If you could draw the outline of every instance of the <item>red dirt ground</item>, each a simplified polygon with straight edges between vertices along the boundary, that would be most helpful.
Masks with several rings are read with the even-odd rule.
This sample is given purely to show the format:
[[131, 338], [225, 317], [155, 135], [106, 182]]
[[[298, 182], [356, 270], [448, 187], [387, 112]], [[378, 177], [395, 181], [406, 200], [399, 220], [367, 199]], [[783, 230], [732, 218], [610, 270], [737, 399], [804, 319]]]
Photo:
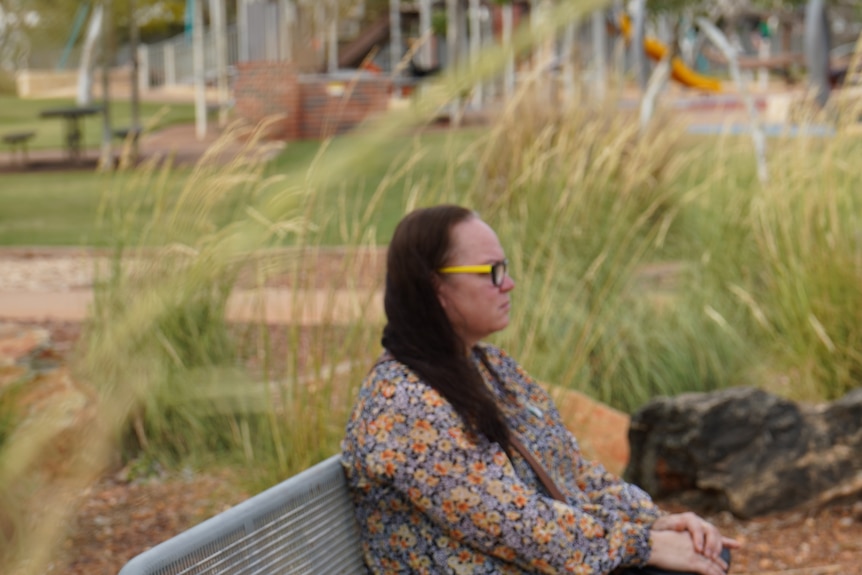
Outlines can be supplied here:
[[[236, 478], [228, 473], [156, 473], [146, 480], [128, 480], [129, 473], [116, 471], [103, 477], [83, 494], [66, 539], [60, 547], [49, 572], [73, 575], [113, 575], [133, 556], [249, 496], [237, 486]], [[708, 517], [728, 535], [739, 539], [745, 546], [734, 554], [732, 574], [784, 575], [862, 574], [862, 502], [812, 510], [783, 512], [751, 520], [741, 520], [724, 513]], [[69, 353], [80, 332], [80, 325], [68, 323], [46, 323], [41, 325], [50, 329], [55, 347], [62, 353]], [[669, 503], [666, 509], [679, 510]]]

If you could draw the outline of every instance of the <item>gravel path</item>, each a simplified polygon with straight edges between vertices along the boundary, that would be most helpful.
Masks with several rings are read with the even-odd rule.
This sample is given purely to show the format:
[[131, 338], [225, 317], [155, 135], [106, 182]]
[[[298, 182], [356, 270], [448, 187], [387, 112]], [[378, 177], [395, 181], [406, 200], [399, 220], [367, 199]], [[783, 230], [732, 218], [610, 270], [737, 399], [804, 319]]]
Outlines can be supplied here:
[[[84, 321], [92, 298], [93, 279], [97, 270], [108, 263], [108, 257], [103, 253], [78, 249], [49, 248], [0, 248], [0, 320], [29, 321]], [[239, 288], [234, 291], [228, 304], [227, 314], [231, 321], [250, 322], [263, 320], [267, 323], [311, 325], [340, 323], [354, 321], [360, 318], [382, 318], [382, 296], [366, 282], [364, 287], [356, 289], [331, 285], [332, 274], [340, 268], [338, 262], [344, 254], [333, 250], [325, 265], [322, 261], [315, 260], [316, 269], [325, 269], [330, 281], [321, 278], [303, 289], [293, 288], [288, 280], [276, 278], [264, 288]]]
[[104, 264], [108, 260], [103, 256], [95, 256], [79, 250], [7, 250], [0, 251], [0, 294], [8, 292], [66, 292], [75, 290], [88, 289], [92, 287], [95, 266]]

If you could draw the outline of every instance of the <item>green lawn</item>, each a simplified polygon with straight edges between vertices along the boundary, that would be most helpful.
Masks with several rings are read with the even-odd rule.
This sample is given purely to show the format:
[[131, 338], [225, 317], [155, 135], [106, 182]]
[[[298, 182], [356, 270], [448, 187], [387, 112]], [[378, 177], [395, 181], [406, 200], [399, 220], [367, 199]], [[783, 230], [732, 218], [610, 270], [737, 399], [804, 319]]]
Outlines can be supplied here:
[[[426, 133], [419, 137], [405, 136], [394, 138], [374, 149], [366, 149], [360, 136], [346, 136], [336, 139], [309, 172], [309, 166], [318, 150], [317, 144], [309, 142], [291, 144], [271, 165], [273, 173], [293, 174], [303, 178], [309, 173], [321, 175], [324, 184], [311, 195], [315, 203], [312, 212], [312, 221], [320, 230], [320, 242], [329, 245], [354, 244], [362, 238], [369, 239], [369, 233], [377, 243], [386, 243], [407, 208], [411, 198], [418, 194], [425, 201], [446, 201], [455, 187], [462, 191], [469, 186], [475, 172], [472, 162], [453, 169], [468, 147], [485, 133], [484, 129], [471, 129], [455, 131], [438, 131]], [[347, 167], [337, 174], [327, 174], [331, 158], [351, 157]], [[373, 219], [363, 218], [368, 206], [374, 204]], [[403, 172], [398, 171], [408, 166], [413, 166]]]
[[[22, 99], [12, 96], [0, 95], [0, 135], [8, 133], [33, 131], [37, 134], [29, 143], [30, 149], [58, 149], [63, 147], [64, 129], [63, 120], [55, 117], [41, 118], [40, 113], [47, 109], [73, 106], [75, 102], [71, 99]], [[194, 107], [190, 104], [163, 104], [142, 102], [140, 106], [141, 125], [147, 129], [155, 129], [177, 123], [194, 121]], [[95, 147], [100, 145], [103, 119], [101, 114], [84, 118], [81, 123], [83, 131], [85, 147]], [[109, 107], [113, 129], [129, 126], [131, 122], [130, 103], [126, 100], [111, 102]]]
[[[476, 130], [430, 132], [418, 138], [406, 135], [389, 141], [377, 149], [367, 150], [358, 136], [337, 137], [319, 158], [321, 143], [316, 141], [291, 142], [266, 168], [266, 175], [278, 178], [286, 176], [290, 183], [272, 185], [269, 194], [281, 194], [288, 188], [304, 188], [307, 194], [310, 218], [319, 234], [315, 242], [330, 245], [353, 243], [361, 238], [383, 243], [387, 241], [395, 225], [403, 214], [412, 191], [418, 186], [440, 197], [443, 189], [457, 183], [466, 186], [473, 172], [468, 165], [456, 174], [447, 173], [447, 165], [452, 157], [457, 157], [481, 132]], [[0, 175], [0, 245], [42, 245], [46, 246], [109, 245], [114, 241], [96, 230], [98, 209], [105, 192], [129, 206], [125, 217], [142, 223], [149, 217], [152, 202], [141, 194], [155, 195], [155, 190], [134, 185], [135, 173], [102, 174], [94, 172], [38, 172]], [[169, 204], [190, 176], [191, 169], [176, 169], [158, 186], [171, 191], [166, 194]], [[335, 158], [353, 156], [347, 175], [330, 173]], [[406, 162], [416, 162], [409, 176], [387, 177], [389, 173], [401, 167]], [[379, 190], [372, 221], [359, 218]], [[308, 183], [310, 172], [318, 175], [315, 184]]]
[[57, 172], [33, 174], [3, 174], [0, 179], [0, 245], [22, 245], [67, 246], [104, 244], [105, 240], [97, 237], [95, 227], [97, 210], [105, 186], [110, 184], [110, 176], [86, 172]]

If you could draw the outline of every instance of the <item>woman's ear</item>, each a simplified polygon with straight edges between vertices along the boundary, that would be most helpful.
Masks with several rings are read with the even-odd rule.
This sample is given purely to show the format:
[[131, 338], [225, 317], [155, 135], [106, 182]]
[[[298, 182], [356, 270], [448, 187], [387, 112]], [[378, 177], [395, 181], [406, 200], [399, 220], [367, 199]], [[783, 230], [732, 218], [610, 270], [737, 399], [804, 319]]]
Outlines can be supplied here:
[[448, 298], [448, 294], [450, 287], [446, 281], [438, 275], [435, 274], [433, 281], [433, 286], [439, 302], [444, 311], [447, 309]]

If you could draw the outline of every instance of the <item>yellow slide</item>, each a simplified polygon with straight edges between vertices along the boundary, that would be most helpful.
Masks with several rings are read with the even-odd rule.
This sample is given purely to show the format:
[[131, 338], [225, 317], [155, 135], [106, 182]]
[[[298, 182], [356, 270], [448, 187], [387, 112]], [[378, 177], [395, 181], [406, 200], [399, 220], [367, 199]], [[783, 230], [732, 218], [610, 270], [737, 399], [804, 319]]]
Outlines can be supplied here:
[[[721, 82], [716, 79], [696, 73], [683, 63], [679, 57], [674, 57], [671, 62], [672, 78], [683, 85], [704, 91], [715, 92], [722, 92]], [[668, 49], [664, 44], [652, 38], [647, 38], [644, 42], [645, 53], [653, 60], [660, 61], [665, 55]], [[621, 17], [620, 28], [625, 39], [630, 42], [631, 30], [631, 22], [626, 14]]]

